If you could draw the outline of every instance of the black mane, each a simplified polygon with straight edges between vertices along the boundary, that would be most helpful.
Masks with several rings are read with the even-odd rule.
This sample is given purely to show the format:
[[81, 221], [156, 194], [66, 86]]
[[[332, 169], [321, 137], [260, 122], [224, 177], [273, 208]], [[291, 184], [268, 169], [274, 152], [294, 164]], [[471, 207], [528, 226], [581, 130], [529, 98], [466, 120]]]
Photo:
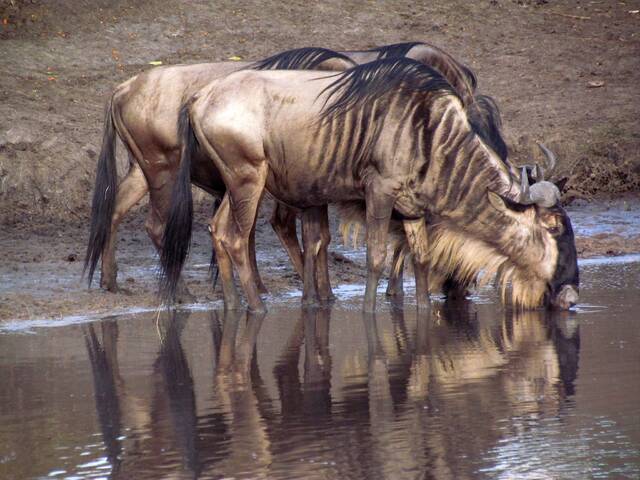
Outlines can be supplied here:
[[473, 103], [466, 108], [468, 119], [473, 131], [498, 155], [503, 162], [507, 163], [508, 153], [508, 148], [502, 136], [501, 131], [502, 124], [501, 117], [498, 107], [492, 97], [484, 95], [475, 95]]
[[295, 49], [282, 52], [257, 62], [247, 68], [258, 70], [295, 70], [314, 69], [325, 61], [333, 59], [339, 59], [347, 62], [351, 65], [356, 65], [350, 58], [342, 54], [328, 49], [315, 47], [306, 47]]
[[356, 106], [370, 103], [383, 96], [394, 89], [400, 89], [406, 92], [430, 92], [458, 96], [457, 92], [437, 70], [414, 60], [406, 58], [394, 58], [375, 61], [354, 67], [338, 75], [338, 79], [325, 88], [319, 95], [329, 91], [322, 114], [323, 118], [344, 114]]
[[367, 51], [379, 53], [377, 59], [395, 58], [400, 57], [405, 57], [410, 50], [416, 46], [425, 44], [422, 42], [403, 42], [405, 43], [400, 43], [382, 46], [370, 49]]

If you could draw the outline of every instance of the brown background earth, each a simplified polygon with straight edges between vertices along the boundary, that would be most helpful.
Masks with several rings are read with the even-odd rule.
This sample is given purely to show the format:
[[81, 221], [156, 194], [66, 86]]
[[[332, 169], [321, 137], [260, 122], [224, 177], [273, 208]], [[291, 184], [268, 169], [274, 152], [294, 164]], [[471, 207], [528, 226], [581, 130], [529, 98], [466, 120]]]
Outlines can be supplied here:
[[[615, 195], [640, 189], [640, 1], [576, 1], [514, 0], [417, 2], [399, 1], [252, 1], [0, 0], [0, 242], [3, 283], [28, 263], [38, 265], [49, 260], [53, 272], [70, 253], [82, 258], [105, 100], [116, 85], [160, 60], [163, 64], [221, 61], [237, 56], [244, 60], [258, 59], [285, 49], [303, 46], [321, 46], [336, 49], [359, 49], [396, 42], [420, 40], [439, 45], [477, 72], [480, 92], [494, 96], [502, 111], [505, 133], [515, 164], [539, 155], [534, 142], [541, 139], [560, 156], [559, 174], [570, 177], [565, 201], [597, 194]], [[121, 264], [153, 253], [137, 212], [131, 215], [119, 248]], [[1, 298], [0, 318], [30, 317], [53, 312], [49, 298], [39, 310], [31, 293], [17, 310], [17, 293]], [[612, 240], [578, 239], [582, 253], [607, 253]], [[617, 251], [639, 250], [623, 238]], [[275, 240], [269, 233], [263, 241], [268, 249]], [[121, 150], [120, 166], [127, 164]]]

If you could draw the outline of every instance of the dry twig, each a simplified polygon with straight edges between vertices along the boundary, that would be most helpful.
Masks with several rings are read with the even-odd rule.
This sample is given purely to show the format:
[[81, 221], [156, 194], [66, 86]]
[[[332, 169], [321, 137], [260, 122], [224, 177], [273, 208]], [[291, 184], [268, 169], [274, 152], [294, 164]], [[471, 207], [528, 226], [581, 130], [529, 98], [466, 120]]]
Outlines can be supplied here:
[[557, 12], [551, 11], [547, 12], [543, 12], [547, 14], [561, 16], [574, 19], [585, 20], [590, 20], [591, 18], [592, 17], [574, 15]]

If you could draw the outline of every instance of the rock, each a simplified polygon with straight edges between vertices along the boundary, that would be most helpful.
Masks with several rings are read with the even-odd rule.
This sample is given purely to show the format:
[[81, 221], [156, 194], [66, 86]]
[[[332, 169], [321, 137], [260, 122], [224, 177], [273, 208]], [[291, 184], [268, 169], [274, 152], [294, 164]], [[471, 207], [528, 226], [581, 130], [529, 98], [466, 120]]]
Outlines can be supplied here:
[[22, 126], [14, 126], [5, 132], [4, 134], [0, 135], [0, 146], [3, 146], [7, 144], [12, 145], [26, 145], [31, 144], [35, 142], [36, 138], [33, 132], [27, 128]]

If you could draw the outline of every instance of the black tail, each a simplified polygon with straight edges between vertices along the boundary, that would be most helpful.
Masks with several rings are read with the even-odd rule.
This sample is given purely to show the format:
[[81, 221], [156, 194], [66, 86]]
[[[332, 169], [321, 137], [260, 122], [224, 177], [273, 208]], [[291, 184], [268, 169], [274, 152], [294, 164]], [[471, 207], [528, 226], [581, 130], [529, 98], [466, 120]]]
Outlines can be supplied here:
[[84, 265], [83, 274], [89, 269], [88, 282], [90, 286], [98, 262], [109, 239], [111, 228], [111, 223], [115, 205], [117, 184], [116, 151], [116, 133], [113, 121], [112, 106], [113, 96], [108, 101], [106, 108], [102, 146], [97, 166], [96, 179], [92, 203], [92, 207], [90, 233]]
[[160, 259], [161, 263], [160, 284], [160, 295], [168, 303], [174, 303], [178, 281], [189, 250], [192, 231], [193, 203], [191, 187], [191, 171], [192, 157], [199, 146], [191, 125], [189, 115], [189, 102], [181, 107], [178, 120], [179, 138], [182, 146], [180, 166], [176, 182], [172, 191], [171, 204], [163, 240], [163, 247]]

